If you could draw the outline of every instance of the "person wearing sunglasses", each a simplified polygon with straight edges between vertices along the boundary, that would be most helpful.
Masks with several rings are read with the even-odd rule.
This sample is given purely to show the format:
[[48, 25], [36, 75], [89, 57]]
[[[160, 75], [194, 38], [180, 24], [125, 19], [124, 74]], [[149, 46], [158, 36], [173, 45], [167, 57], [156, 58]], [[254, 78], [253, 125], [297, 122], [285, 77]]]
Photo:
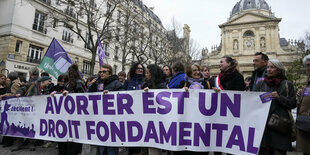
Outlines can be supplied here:
[[94, 83], [89, 86], [89, 88], [88, 92], [101, 92], [105, 91], [107, 94], [107, 91], [120, 91], [124, 90], [124, 89], [121, 83], [119, 82], [118, 77], [117, 75], [112, 75], [112, 69], [111, 65], [107, 64], [103, 64], [105, 65], [102, 65], [99, 72], [98, 71], [99, 77], [96, 79], [93, 80], [97, 80]]
[[[119, 82], [118, 77], [117, 75], [113, 75], [112, 72], [112, 66], [108, 64], [105, 64], [100, 67], [100, 71], [97, 73], [99, 74], [98, 78], [93, 79], [92, 83], [88, 88], [88, 92], [102, 92], [105, 94], [109, 92], [107, 91], [120, 91], [124, 90], [123, 85]], [[99, 147], [99, 149], [97, 149], [98, 146], [92, 145], [90, 145], [90, 147], [83, 146], [83, 151], [87, 152], [89, 151], [84, 150], [84, 148], [87, 148], [91, 150], [98, 150], [100, 155], [106, 154], [110, 155], [109, 154], [117, 155], [118, 153], [118, 147], [99, 146]], [[86, 145], [88, 144], [83, 144]]]

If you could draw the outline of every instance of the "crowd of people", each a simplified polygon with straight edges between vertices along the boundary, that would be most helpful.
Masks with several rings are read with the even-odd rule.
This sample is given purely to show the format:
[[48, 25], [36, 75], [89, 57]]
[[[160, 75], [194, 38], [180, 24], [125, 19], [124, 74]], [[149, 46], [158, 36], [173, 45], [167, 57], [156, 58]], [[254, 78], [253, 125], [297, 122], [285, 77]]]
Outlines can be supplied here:
[[[58, 93], [65, 95], [69, 93], [99, 92], [108, 93], [110, 91], [141, 90], [148, 91], [151, 89], [184, 89], [184, 91], [189, 91], [189, 89], [213, 89], [216, 93], [224, 90], [249, 91], [270, 92], [269, 96], [272, 100], [268, 118], [269, 119], [275, 115], [288, 119], [290, 119], [290, 110], [297, 107], [297, 116], [310, 116], [310, 102], [307, 95], [304, 95], [308, 89], [310, 82], [307, 83], [304, 90], [295, 90], [293, 83], [286, 78], [286, 71], [282, 63], [276, 59], [269, 59], [267, 55], [258, 51], [254, 56], [253, 61], [254, 70], [251, 76], [244, 78], [242, 74], [238, 71], [238, 62], [231, 57], [227, 56], [222, 57], [219, 62], [220, 74], [211, 78], [208, 66], [201, 66], [197, 64], [192, 64], [185, 66], [180, 62], [175, 62], [172, 66], [166, 65], [161, 67], [155, 64], [151, 64], [146, 66], [138, 62], [131, 65], [130, 70], [127, 75], [123, 70], [116, 75], [112, 74], [113, 69], [111, 65], [107, 64], [102, 65], [97, 75], [88, 78], [84, 81], [76, 64], [71, 65], [68, 70], [68, 75], [59, 75], [56, 86], [52, 83], [48, 73], [44, 72], [39, 76], [39, 71], [36, 67], [30, 70], [30, 78], [27, 83], [24, 78], [18, 76], [17, 72], [10, 72], [7, 77], [0, 73], [0, 100], [5, 97], [14, 96], [54, 95]], [[260, 155], [285, 155], [287, 151], [292, 150], [291, 139], [291, 131], [285, 132], [278, 131], [271, 126], [267, 120], [265, 129], [259, 152]], [[98, 154], [117, 155], [121, 148], [115, 147], [97, 146], [81, 144], [70, 142], [63, 142], [58, 143], [59, 155], [92, 154]], [[29, 149], [35, 150], [35, 145], [41, 145], [45, 146], [52, 143], [50, 142], [9, 137], [4, 137], [2, 143], [4, 147], [11, 146], [15, 140], [19, 144], [11, 151], [22, 149], [27, 143]], [[302, 152], [306, 155], [310, 154], [310, 131], [302, 130], [297, 124], [297, 151]], [[130, 155], [146, 153], [152, 155], [160, 155], [164, 150], [152, 148], [131, 147], [127, 148]], [[205, 152], [173, 151], [168, 151], [168, 154], [182, 155], [195, 154], [209, 154]], [[310, 78], [310, 54], [302, 61]], [[221, 152], [214, 152], [215, 155], [221, 154]]]

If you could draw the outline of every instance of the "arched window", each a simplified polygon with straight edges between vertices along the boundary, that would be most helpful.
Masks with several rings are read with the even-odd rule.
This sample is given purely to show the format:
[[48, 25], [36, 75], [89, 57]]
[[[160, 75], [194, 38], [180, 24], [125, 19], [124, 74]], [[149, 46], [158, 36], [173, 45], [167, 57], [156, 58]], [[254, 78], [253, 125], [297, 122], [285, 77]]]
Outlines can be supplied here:
[[254, 36], [254, 33], [251, 31], [249, 30], [244, 33], [244, 37], [249, 37]]

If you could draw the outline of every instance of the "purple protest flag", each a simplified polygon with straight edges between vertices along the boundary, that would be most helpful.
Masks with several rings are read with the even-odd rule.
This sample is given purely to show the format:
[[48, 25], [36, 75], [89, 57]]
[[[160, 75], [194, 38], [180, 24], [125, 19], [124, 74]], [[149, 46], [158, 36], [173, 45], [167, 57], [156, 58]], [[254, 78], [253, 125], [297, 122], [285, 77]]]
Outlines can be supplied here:
[[104, 60], [106, 56], [102, 46], [100, 38], [98, 34], [97, 35], [98, 49], [99, 64], [101, 68], [102, 65], [104, 65]]
[[43, 69], [46, 72], [50, 74], [56, 78], [57, 79], [59, 75], [64, 74], [66, 74], [69, 67], [73, 62], [67, 53], [64, 49], [54, 37], [46, 52], [39, 66], [39, 68]]

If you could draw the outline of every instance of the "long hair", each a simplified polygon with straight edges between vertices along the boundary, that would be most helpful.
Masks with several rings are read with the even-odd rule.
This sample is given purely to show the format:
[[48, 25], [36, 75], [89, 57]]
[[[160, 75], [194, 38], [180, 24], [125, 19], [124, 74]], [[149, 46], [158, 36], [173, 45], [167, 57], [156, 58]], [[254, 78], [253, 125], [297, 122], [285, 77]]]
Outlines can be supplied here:
[[151, 79], [150, 81], [152, 85], [152, 87], [156, 89], [156, 84], [158, 84], [164, 82], [165, 82], [165, 75], [163, 71], [158, 65], [154, 64], [151, 64], [147, 66], [147, 68], [149, 71], [151, 75]]
[[231, 64], [230, 67], [230, 68], [237, 69], [238, 63], [235, 58], [234, 60], [232, 57], [228, 56], [224, 56], [221, 58], [225, 58], [226, 62], [227, 62]]
[[6, 80], [6, 76], [4, 74], [0, 73], [0, 78], [4, 77], [5, 79], [2, 85], [3, 87], [7, 87]]
[[78, 65], [76, 64], [72, 64], [68, 69], [68, 78], [69, 80], [68, 85], [69, 83], [68, 89], [70, 90], [74, 90], [76, 86], [76, 81], [78, 80], [82, 80], [80, 81], [84, 82], [82, 78], [81, 77], [80, 73], [78, 69]]
[[169, 77], [172, 77], [172, 69], [169, 65], [165, 65], [161, 68], [164, 69], [164, 67], [168, 67], [170, 73]]
[[129, 72], [129, 76], [130, 78], [134, 76], [135, 75], [136, 75], [135, 71], [136, 73], [136, 67], [137, 69], [138, 65], [141, 65], [143, 69], [143, 75], [145, 75], [145, 69], [143, 65], [139, 62], [135, 62], [137, 63], [132, 64]]

